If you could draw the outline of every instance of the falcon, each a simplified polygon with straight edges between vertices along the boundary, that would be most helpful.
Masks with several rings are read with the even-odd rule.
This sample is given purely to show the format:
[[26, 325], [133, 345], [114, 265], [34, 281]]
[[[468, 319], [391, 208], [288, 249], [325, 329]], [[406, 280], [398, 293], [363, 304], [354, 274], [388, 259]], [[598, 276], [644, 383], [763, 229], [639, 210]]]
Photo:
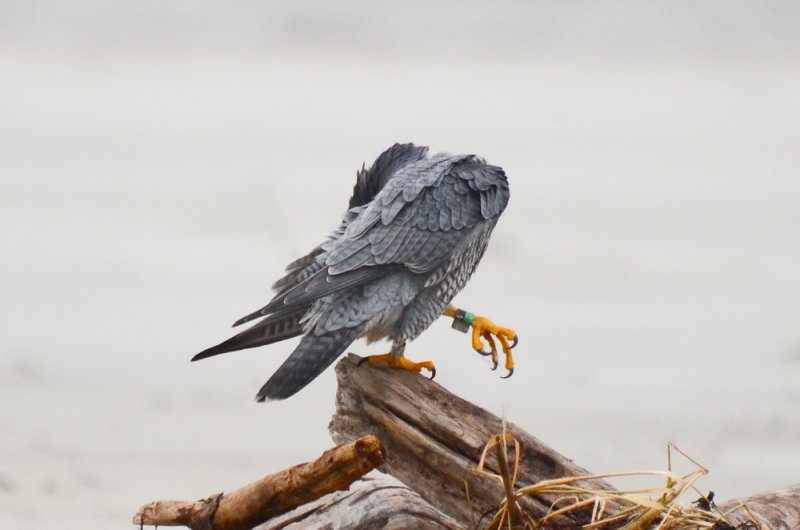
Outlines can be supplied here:
[[494, 370], [499, 363], [496, 342], [500, 343], [509, 377], [515, 369], [511, 350], [519, 342], [516, 332], [450, 304], [455, 295], [464, 287], [485, 252], [491, 234], [510, 197], [505, 171], [474, 155], [429, 154], [427, 147], [410, 144], [395, 144], [379, 156], [369, 169], [362, 165], [347, 209], [338, 228], [321, 244], [286, 267], [286, 275], [272, 285], [275, 295], [266, 306], [236, 321], [234, 327], [261, 318], [255, 325], [191, 358], [195, 361], [228, 352], [266, 345], [303, 335], [299, 345], [258, 392], [256, 401], [285, 399], [295, 394], [320, 374], [356, 340], [363, 337], [369, 342], [385, 339], [392, 341], [390, 353], [365, 357], [362, 362], [416, 372], [427, 371], [435, 377], [435, 367], [431, 361], [413, 362], [404, 356], [405, 346], [443, 315], [453, 318], [453, 327], [467, 333], [471, 328], [471, 348], [492, 358]]

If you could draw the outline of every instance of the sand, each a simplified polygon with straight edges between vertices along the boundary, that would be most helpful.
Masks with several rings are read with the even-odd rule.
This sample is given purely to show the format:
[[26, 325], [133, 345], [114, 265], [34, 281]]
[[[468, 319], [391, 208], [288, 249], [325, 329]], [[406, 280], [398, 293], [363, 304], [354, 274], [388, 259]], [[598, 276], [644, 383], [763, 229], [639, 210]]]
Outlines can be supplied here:
[[[605, 4], [508, 3], [486, 12], [480, 4], [369, 8], [367, 3], [346, 3], [339, 10], [319, 3], [170, 4], [89, 1], [81, 4], [9, 2], [0, 39], [0, 239], [5, 243], [0, 269], [0, 528], [125, 528], [139, 505], [158, 498], [198, 498], [316, 456], [332, 444], [326, 430], [336, 394], [332, 369], [287, 402], [257, 405], [252, 396], [294, 347], [295, 341], [191, 364], [191, 355], [229, 336], [232, 321], [262, 305], [284, 265], [316, 245], [339, 222], [358, 168], [394, 141], [412, 141], [450, 152], [475, 152], [508, 170], [513, 195], [482, 265], [455, 303], [520, 331], [514, 378], [503, 381], [443, 319], [406, 349], [410, 358], [434, 360], [441, 384], [473, 402], [502, 414], [594, 472], [663, 468], [670, 439], [713, 471], [700, 485], [725, 499], [800, 481], [800, 207], [800, 82], [797, 10], [791, 3], [757, 4]], [[355, 343], [352, 352], [380, 353], [386, 346]]]

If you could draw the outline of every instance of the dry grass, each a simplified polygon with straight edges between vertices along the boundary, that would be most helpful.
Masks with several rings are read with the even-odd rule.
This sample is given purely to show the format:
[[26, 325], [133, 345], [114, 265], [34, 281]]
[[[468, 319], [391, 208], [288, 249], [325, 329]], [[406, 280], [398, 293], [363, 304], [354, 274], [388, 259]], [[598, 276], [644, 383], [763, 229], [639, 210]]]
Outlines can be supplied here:
[[[585, 514], [591, 509], [591, 519], [580, 528], [588, 530], [600, 529], [605, 530], [732, 530], [745, 527], [760, 530], [768, 530], [757, 523], [751, 513], [749, 523], [737, 527], [728, 518], [729, 513], [722, 513], [713, 502], [713, 493], [705, 497], [695, 486], [696, 481], [708, 473], [707, 469], [671, 443], [667, 445], [667, 470], [637, 471], [603, 474], [547, 480], [531, 485], [517, 488], [516, 483], [520, 459], [520, 443], [503, 428], [504, 432], [493, 436], [485, 446], [477, 468], [470, 470], [466, 479], [467, 499], [469, 503], [469, 481], [476, 473], [497, 481], [504, 486], [505, 496], [490, 522], [484, 528], [488, 530], [519, 529], [542, 530], [547, 528], [563, 527], [563, 516], [579, 511]], [[662, 478], [664, 485], [645, 489], [631, 490], [607, 490], [586, 488], [586, 479], [605, 479], [630, 476]], [[527, 496], [552, 499], [549, 510], [544, 516], [535, 519], [521, 507], [518, 501]], [[680, 475], [672, 471], [673, 453], [695, 466], [688, 474]], [[501, 473], [487, 471], [486, 459], [494, 448]], [[513, 447], [513, 467], [508, 466], [508, 447]], [[697, 501], [687, 502], [683, 499], [689, 496], [701, 496]], [[745, 505], [736, 508], [750, 512]]]

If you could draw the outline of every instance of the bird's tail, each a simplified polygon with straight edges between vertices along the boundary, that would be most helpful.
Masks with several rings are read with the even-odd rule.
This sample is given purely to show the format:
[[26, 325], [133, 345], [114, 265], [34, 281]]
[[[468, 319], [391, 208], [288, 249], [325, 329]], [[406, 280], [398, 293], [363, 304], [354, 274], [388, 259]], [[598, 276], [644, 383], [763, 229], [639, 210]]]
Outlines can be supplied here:
[[303, 388], [314, 379], [323, 371], [361, 334], [359, 329], [342, 329], [320, 335], [311, 334], [304, 336], [297, 348], [264, 385], [256, 396], [256, 401], [262, 402], [266, 400], [279, 400], [287, 398], [293, 395]]
[[303, 333], [302, 318], [310, 307], [304, 307], [291, 313], [279, 313], [273, 314], [227, 340], [194, 356], [191, 360], [196, 361], [220, 354], [274, 343], [297, 336]]

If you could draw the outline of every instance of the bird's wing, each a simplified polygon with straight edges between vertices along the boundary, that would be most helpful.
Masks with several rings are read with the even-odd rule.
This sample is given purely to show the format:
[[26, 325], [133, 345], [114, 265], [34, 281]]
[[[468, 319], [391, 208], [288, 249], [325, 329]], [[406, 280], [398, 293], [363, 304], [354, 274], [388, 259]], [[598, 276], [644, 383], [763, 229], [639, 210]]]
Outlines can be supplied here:
[[273, 292], [278, 296], [286, 292], [324, 267], [324, 256], [321, 257], [325, 251], [322, 244], [316, 247], [308, 254], [292, 262], [286, 267], [284, 276], [273, 283], [272, 288]]
[[349, 204], [349, 209], [367, 204], [373, 200], [377, 193], [381, 190], [394, 174], [404, 167], [425, 158], [429, 148], [425, 146], [417, 146], [412, 143], [402, 144], [396, 143], [379, 155], [370, 168], [366, 169], [362, 164], [362, 169], [358, 171], [356, 182]]
[[345, 214], [339, 227], [334, 231], [326, 242], [316, 247], [308, 254], [290, 263], [285, 270], [286, 274], [271, 286], [277, 298], [316, 273], [324, 267], [324, 259], [317, 259], [324, 254], [332, 241], [338, 239], [344, 232], [350, 222], [358, 216], [395, 173], [407, 165], [425, 158], [429, 148], [425, 146], [417, 146], [412, 143], [402, 144], [396, 143], [378, 156], [369, 169], [363, 167], [358, 171], [353, 193], [349, 202], [349, 210]]
[[501, 168], [487, 165], [478, 157], [464, 156], [425, 160], [406, 167], [382, 189], [365, 211], [349, 224], [343, 236], [335, 241], [325, 260], [328, 275], [338, 275], [365, 267], [388, 265], [400, 265], [418, 273], [429, 272], [445, 262], [476, 224], [499, 216], [508, 201], [508, 184]]
[[241, 319], [236, 325], [276, 312], [290, 311], [340, 290], [365, 284], [401, 267], [419, 273], [429, 273], [444, 264], [459, 246], [467, 243], [469, 233], [479, 222], [493, 219], [501, 213], [508, 201], [508, 185], [501, 168], [487, 165], [474, 156], [424, 160], [407, 166], [392, 179], [385, 186], [356, 218], [352, 220], [339, 238], [332, 241], [325, 257], [324, 267], [290, 289], [277, 296], [263, 308]]
[[[286, 295], [325, 267], [325, 255], [333, 242], [341, 237], [352, 220], [356, 219], [395, 173], [407, 165], [425, 158], [429, 148], [425, 146], [417, 146], [412, 143], [402, 144], [396, 143], [378, 156], [369, 169], [363, 167], [358, 171], [352, 197], [349, 202], [349, 209], [345, 214], [339, 226], [324, 243], [316, 247], [308, 254], [290, 263], [285, 270], [285, 274], [271, 286], [275, 296], [265, 308], [239, 319], [233, 326], [236, 326], [264, 315], [261, 311], [278, 300], [282, 300]], [[273, 305], [281, 310], [286, 308], [278, 304]], [[347, 282], [340, 282], [336, 285], [347, 285]], [[319, 292], [327, 292], [326, 288]]]
[[329, 275], [326, 267], [307, 279], [301, 282], [285, 292], [277, 296], [264, 307], [238, 320], [233, 326], [237, 326], [263, 316], [275, 313], [294, 312], [300, 308], [307, 307], [314, 301], [322, 297], [343, 289], [363, 284], [384, 275], [386, 271], [376, 268], [368, 269], [364, 268], [350, 273], [333, 276]]

